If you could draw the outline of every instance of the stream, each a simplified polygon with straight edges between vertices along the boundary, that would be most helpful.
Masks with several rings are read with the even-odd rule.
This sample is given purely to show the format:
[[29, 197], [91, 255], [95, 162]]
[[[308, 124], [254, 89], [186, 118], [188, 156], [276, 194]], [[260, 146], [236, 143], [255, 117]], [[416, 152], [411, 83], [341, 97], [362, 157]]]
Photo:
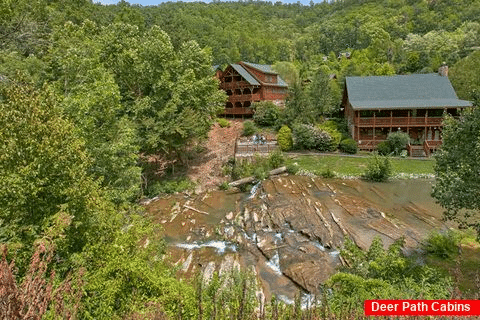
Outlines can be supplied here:
[[441, 220], [442, 210], [430, 196], [432, 180], [421, 179], [413, 180], [396, 180], [386, 183], [373, 183], [360, 180], [327, 179], [285, 175], [270, 178], [254, 186], [249, 193], [230, 191], [213, 191], [193, 196], [178, 194], [157, 199], [146, 205], [147, 210], [163, 228], [168, 247], [168, 258], [179, 267], [179, 272], [185, 276], [191, 276], [200, 271], [207, 277], [218, 271], [220, 275], [234, 268], [250, 268], [254, 271], [267, 299], [273, 294], [289, 304], [300, 290], [316, 294], [322, 283], [328, 279], [342, 263], [339, 252], [346, 236], [350, 237], [361, 249], [367, 249], [375, 236], [379, 236], [386, 247], [400, 237], [405, 237], [406, 251], [414, 249], [434, 229], [447, 228]]

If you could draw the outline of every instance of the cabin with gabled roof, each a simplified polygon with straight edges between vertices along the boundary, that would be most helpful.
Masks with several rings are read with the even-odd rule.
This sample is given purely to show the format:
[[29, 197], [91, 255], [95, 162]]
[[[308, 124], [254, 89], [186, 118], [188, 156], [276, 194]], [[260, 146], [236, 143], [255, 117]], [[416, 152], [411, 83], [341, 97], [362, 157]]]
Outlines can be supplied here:
[[225, 108], [224, 115], [245, 116], [251, 116], [254, 112], [251, 105], [255, 102], [264, 101], [272, 101], [278, 105], [283, 105], [286, 96], [288, 92], [288, 84], [273, 70], [270, 65], [263, 65], [244, 62], [238, 62], [240, 63], [228, 65], [223, 72], [217, 72], [217, 76], [220, 81], [220, 88], [226, 91], [228, 98]]
[[439, 74], [419, 74], [388, 76], [346, 77], [346, 82], [343, 100], [343, 106], [350, 131], [360, 150], [375, 150], [378, 143], [386, 140], [388, 134], [393, 131], [403, 131], [409, 134], [411, 143], [407, 146], [410, 156], [428, 156], [439, 148], [442, 142], [442, 120], [445, 112], [457, 117], [461, 109], [472, 107], [470, 101], [459, 100], [447, 76], [448, 67], [444, 66], [439, 70]]

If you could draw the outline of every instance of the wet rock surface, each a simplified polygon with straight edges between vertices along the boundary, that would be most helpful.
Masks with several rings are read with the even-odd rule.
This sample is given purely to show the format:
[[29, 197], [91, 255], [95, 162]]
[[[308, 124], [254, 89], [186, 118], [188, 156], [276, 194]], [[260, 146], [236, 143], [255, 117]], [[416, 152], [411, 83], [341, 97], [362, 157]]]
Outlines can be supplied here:
[[415, 247], [431, 230], [445, 227], [441, 220], [441, 210], [430, 197], [431, 183], [425, 180], [409, 180], [384, 183], [369, 183], [357, 180], [329, 180], [300, 176], [284, 176], [270, 178], [252, 189], [252, 194], [229, 192], [211, 192], [193, 197], [173, 196], [153, 201], [146, 208], [164, 226], [166, 238], [169, 243], [170, 259], [181, 267], [179, 272], [189, 275], [202, 271], [207, 279], [215, 270], [223, 272], [242, 266], [252, 266], [269, 299], [270, 292], [292, 299], [299, 287], [309, 292], [317, 293], [320, 286], [341, 264], [339, 253], [345, 237], [350, 237], [361, 249], [368, 249], [374, 237], [379, 236], [386, 247], [399, 238], [404, 236], [407, 250]]

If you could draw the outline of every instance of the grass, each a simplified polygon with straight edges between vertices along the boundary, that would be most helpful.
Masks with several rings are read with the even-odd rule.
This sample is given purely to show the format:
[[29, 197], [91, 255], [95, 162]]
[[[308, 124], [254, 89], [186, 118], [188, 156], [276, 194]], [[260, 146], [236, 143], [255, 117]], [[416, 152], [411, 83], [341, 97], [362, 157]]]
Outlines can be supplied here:
[[444, 259], [433, 254], [428, 254], [426, 260], [427, 264], [434, 266], [450, 274], [455, 282], [455, 284], [462, 293], [462, 298], [479, 299], [480, 289], [480, 244], [475, 237], [475, 233], [470, 231], [460, 233], [461, 235], [461, 239], [459, 245], [461, 249], [456, 252], [452, 257]]
[[[329, 169], [333, 171], [338, 175], [343, 176], [361, 176], [366, 170], [368, 161], [368, 157], [352, 157], [340, 155], [304, 155], [300, 156], [296, 156], [288, 159], [286, 164], [298, 163], [299, 168], [319, 175]], [[430, 175], [434, 174], [434, 160], [403, 159], [393, 158], [391, 160], [394, 175]]]

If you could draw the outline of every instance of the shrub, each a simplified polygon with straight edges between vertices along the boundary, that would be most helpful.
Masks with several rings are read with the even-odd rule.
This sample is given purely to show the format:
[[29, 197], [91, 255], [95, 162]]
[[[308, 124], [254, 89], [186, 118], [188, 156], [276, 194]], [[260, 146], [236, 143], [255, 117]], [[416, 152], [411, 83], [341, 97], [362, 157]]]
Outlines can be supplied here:
[[345, 139], [340, 142], [339, 147], [340, 151], [345, 152], [343, 153], [353, 154], [357, 153], [357, 149], [358, 150], [356, 141], [350, 138], [346, 139]]
[[254, 174], [255, 178], [259, 180], [263, 180], [267, 178], [268, 176], [268, 171], [265, 167], [261, 166], [257, 166], [253, 171], [253, 176]]
[[396, 131], [398, 132], [393, 132], [391, 133], [387, 136], [387, 140], [390, 146], [391, 150], [395, 155], [399, 155], [402, 150], [405, 149], [407, 144], [409, 143], [410, 139], [409, 135], [407, 133], [400, 131]]
[[310, 125], [302, 124], [297, 124], [293, 126], [293, 130], [294, 144], [297, 149], [316, 149], [320, 151], [330, 151], [332, 147], [332, 139], [328, 132]]
[[284, 164], [285, 160], [285, 159], [281, 151], [277, 150], [275, 150], [269, 155], [268, 160], [269, 167], [273, 169], [277, 168]]
[[435, 232], [431, 233], [424, 243], [423, 247], [426, 252], [443, 259], [448, 259], [454, 257], [455, 254], [457, 254], [460, 241], [459, 235], [452, 231], [448, 231], [447, 233], [443, 233]]
[[389, 158], [388, 157], [377, 155], [379, 154], [374, 154], [369, 160], [367, 165], [367, 169], [364, 175], [364, 177], [368, 180], [380, 182], [388, 180], [392, 173], [392, 166]]
[[249, 120], [243, 123], [243, 128], [242, 135], [245, 136], [249, 136], [253, 135], [257, 132], [257, 128], [253, 122]]
[[220, 127], [224, 128], [226, 127], [230, 127], [230, 123], [227, 119], [221, 118], [217, 118], [217, 122], [220, 126]]
[[296, 149], [314, 149], [316, 145], [316, 144], [313, 132], [313, 127], [309, 125], [301, 124], [297, 124], [293, 125], [292, 130], [294, 140], [294, 144]]
[[230, 188], [230, 186], [228, 182], [226, 181], [225, 181], [218, 187], [222, 190], [229, 190]]
[[178, 178], [174, 179], [157, 181], [149, 185], [146, 190], [146, 196], [151, 197], [156, 196], [164, 193], [169, 194], [178, 192], [182, 192], [186, 190], [193, 189], [195, 185], [190, 179], [185, 177], [183, 178]]
[[282, 126], [278, 133], [277, 140], [278, 143], [282, 151], [290, 151], [293, 146], [292, 130], [287, 126], [285, 125], [283, 126]]
[[384, 155], [384, 156], [388, 155], [392, 152], [390, 144], [388, 141], [381, 141], [377, 146], [377, 151], [380, 155]]
[[263, 101], [259, 102], [255, 102], [253, 106], [255, 110], [253, 117], [254, 122], [258, 125], [263, 126], [274, 126], [277, 121], [280, 117], [281, 112], [278, 106], [273, 103], [274, 102], [268, 101]]
[[333, 121], [330, 120], [325, 122], [318, 126], [318, 128], [327, 132], [330, 136], [332, 141], [331, 140], [331, 145], [329, 150], [332, 151], [336, 150], [342, 139], [342, 134], [341, 132], [337, 130], [337, 124]]
[[299, 170], [299, 165], [296, 163], [291, 163], [293, 164], [288, 164], [286, 168], [287, 168], [287, 172], [291, 174], [296, 174]]
[[333, 172], [330, 168], [326, 168], [328, 169], [323, 170], [320, 174], [321, 177], [324, 178], [334, 178], [336, 175], [334, 171]]

